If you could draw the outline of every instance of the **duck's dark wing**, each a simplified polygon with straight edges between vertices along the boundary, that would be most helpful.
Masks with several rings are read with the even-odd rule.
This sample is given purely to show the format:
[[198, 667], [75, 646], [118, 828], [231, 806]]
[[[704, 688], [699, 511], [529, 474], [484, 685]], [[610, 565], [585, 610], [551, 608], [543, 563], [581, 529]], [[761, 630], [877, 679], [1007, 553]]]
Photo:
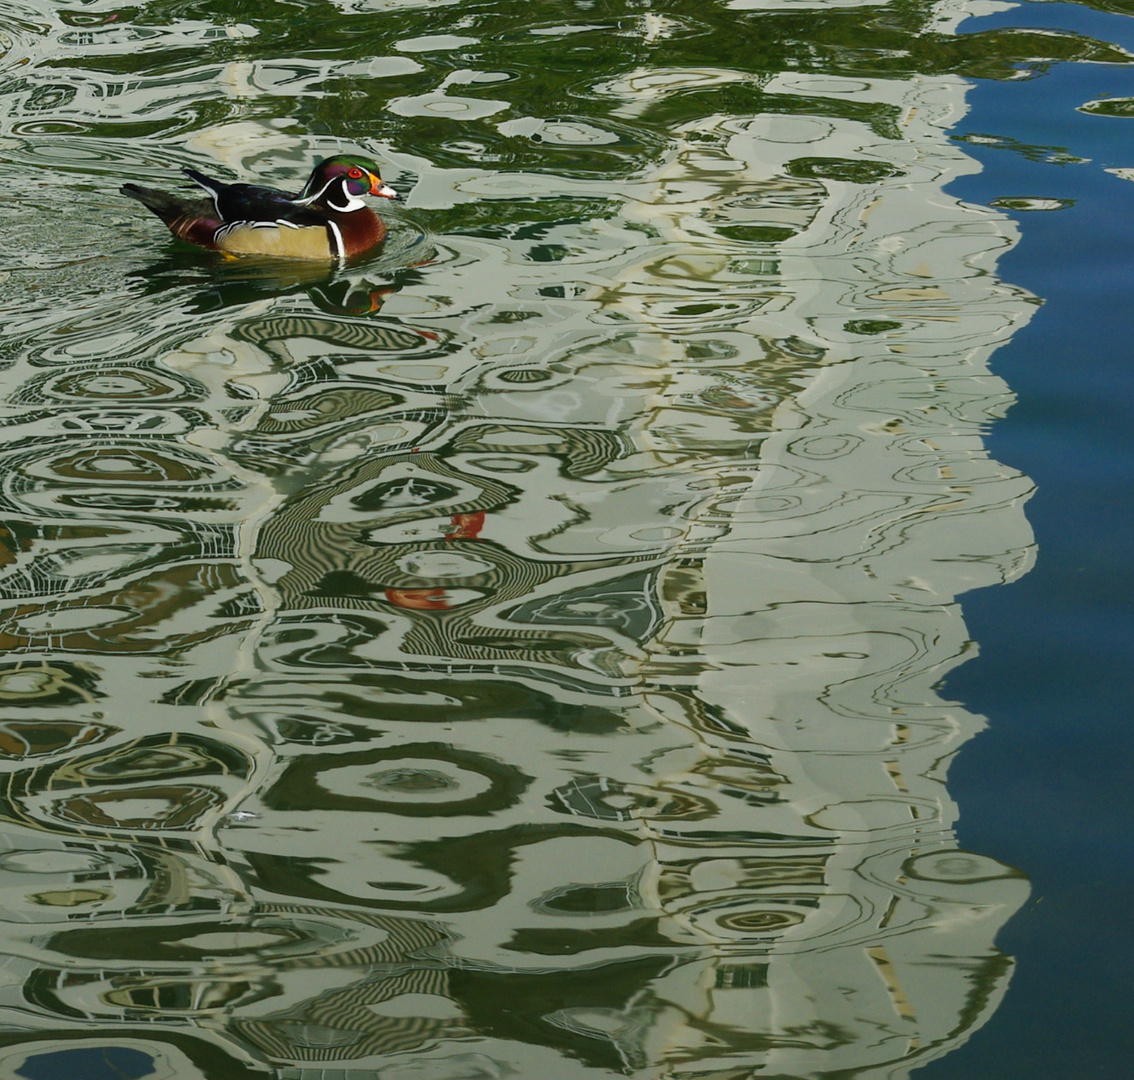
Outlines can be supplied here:
[[296, 196], [275, 189], [240, 183], [225, 184], [187, 167], [184, 172], [212, 196], [219, 217], [225, 222], [274, 222], [283, 221], [296, 226], [326, 225], [328, 218], [326, 214], [310, 207], [296, 204]]

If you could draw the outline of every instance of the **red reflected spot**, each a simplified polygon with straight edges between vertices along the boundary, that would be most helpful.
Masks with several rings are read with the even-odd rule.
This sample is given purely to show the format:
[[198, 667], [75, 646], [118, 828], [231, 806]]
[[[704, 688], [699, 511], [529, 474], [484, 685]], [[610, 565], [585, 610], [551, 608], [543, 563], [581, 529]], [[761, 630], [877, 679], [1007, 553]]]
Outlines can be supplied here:
[[412, 610], [449, 610], [450, 606], [444, 588], [406, 589], [398, 589], [386, 588], [385, 593], [386, 599], [391, 603], [400, 608]]
[[483, 511], [469, 514], [456, 514], [451, 516], [452, 529], [446, 533], [446, 540], [465, 539], [476, 539], [484, 525], [486, 516]]

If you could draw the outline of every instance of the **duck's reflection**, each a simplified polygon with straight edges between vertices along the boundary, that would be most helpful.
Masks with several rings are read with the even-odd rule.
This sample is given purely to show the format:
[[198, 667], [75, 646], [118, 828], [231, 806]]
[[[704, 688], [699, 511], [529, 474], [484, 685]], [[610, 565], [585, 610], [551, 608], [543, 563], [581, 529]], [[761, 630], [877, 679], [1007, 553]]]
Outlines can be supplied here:
[[421, 280], [420, 269], [435, 257], [428, 235], [406, 224], [393, 231], [377, 253], [344, 263], [331, 260], [282, 259], [259, 256], [226, 256], [170, 241], [162, 255], [126, 273], [127, 280], [139, 284], [144, 295], [177, 296], [185, 310], [205, 314], [290, 296], [305, 297], [320, 311], [334, 315], [364, 316], [378, 312], [389, 295]]

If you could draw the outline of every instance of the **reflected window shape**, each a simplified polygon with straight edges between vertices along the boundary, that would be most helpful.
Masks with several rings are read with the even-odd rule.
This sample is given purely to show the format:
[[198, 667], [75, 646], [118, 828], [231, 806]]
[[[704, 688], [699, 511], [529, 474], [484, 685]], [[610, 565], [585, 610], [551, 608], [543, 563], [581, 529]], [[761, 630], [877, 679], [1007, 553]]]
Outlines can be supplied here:
[[107, 725], [74, 721], [10, 721], [0, 722], [0, 758], [18, 760], [55, 754], [65, 750], [73, 750], [90, 743], [103, 741], [117, 730]]
[[187, 1016], [221, 1012], [238, 1005], [246, 1005], [270, 996], [277, 990], [267, 976], [259, 983], [238, 979], [208, 978], [153, 978], [149, 972], [137, 970], [91, 971], [64, 971], [40, 967], [31, 973], [25, 982], [24, 993], [29, 1002], [56, 1015], [120, 1018], [127, 1014], [140, 1012], [154, 1018], [161, 1014], [179, 1014]]
[[459, 493], [456, 487], [441, 482], [419, 477], [406, 477], [376, 484], [359, 494], [352, 497], [350, 501], [358, 510], [367, 511], [407, 508], [425, 506], [454, 499]]
[[100, 961], [109, 956], [151, 966], [172, 965], [183, 971], [187, 962], [197, 964], [204, 959], [219, 963], [231, 959], [233, 969], [239, 970], [254, 959], [266, 962], [289, 960], [294, 957], [338, 953], [359, 945], [359, 935], [349, 928], [326, 920], [303, 919], [302, 915], [274, 916], [269, 913], [253, 913], [250, 917], [222, 916], [213, 921], [190, 920], [155, 924], [133, 921], [127, 925], [66, 929], [52, 935], [48, 946], [53, 953], [80, 961]]
[[114, 894], [111, 890], [99, 890], [87, 888], [62, 889], [28, 894], [27, 899], [29, 903], [48, 908], [76, 908], [96, 904], [100, 905], [113, 898]]
[[252, 764], [239, 750], [218, 740], [182, 732], [176, 735], [162, 734], [111, 747], [86, 756], [13, 774], [9, 787], [11, 803], [26, 818], [71, 826], [148, 831], [155, 830], [187, 830], [197, 828], [207, 815], [223, 806], [229, 796], [225, 791], [251, 772]]
[[509, 622], [534, 625], [608, 628], [636, 641], [649, 639], [664, 615], [656, 596], [656, 571], [644, 570], [549, 596], [526, 601], [507, 610], [501, 616]]
[[114, 976], [111, 988], [103, 992], [100, 999], [108, 1005], [150, 1012], [194, 1014], [221, 1011], [240, 1003], [247, 1003], [256, 998], [267, 996], [267, 992], [246, 981], [213, 979], [157, 981], [127, 974]]
[[51, 786], [76, 785], [86, 786], [93, 782], [105, 783], [117, 781], [130, 782], [140, 779], [157, 779], [172, 776], [233, 775], [243, 777], [252, 773], [252, 763], [241, 751], [219, 740], [180, 731], [176, 736], [157, 734], [107, 749], [59, 766], [50, 772]]
[[99, 875], [128, 876], [132, 865], [120, 856], [90, 849], [68, 848], [19, 849], [4, 853], [0, 858], [0, 869], [7, 875], [74, 875], [76, 881]]
[[[427, 681], [385, 672], [353, 669], [348, 680], [321, 684], [322, 712], [327, 722], [348, 725], [353, 721], [365, 726], [349, 726], [359, 742], [371, 741], [380, 731], [375, 722], [453, 725], [482, 720], [508, 720], [523, 724], [532, 722], [560, 731], [571, 731], [583, 734], [608, 734], [627, 729], [626, 716], [603, 701], [569, 701], [514, 679], [496, 677], [432, 680]], [[237, 689], [228, 699], [246, 702], [259, 713], [271, 709], [275, 700], [277, 715], [290, 715], [297, 706], [292, 687], [286, 680], [278, 685], [270, 681]], [[339, 631], [342, 616], [336, 612], [334, 624], [325, 624]]]
[[135, 850], [117, 850], [109, 845], [57, 840], [58, 847], [27, 848], [8, 851], [0, 856], [0, 921], [27, 925], [58, 922], [62, 909], [73, 909], [81, 914], [125, 910], [159, 878], [176, 892], [184, 883], [172, 869], [177, 864], [170, 858], [147, 859], [139, 857]]
[[394, 975], [386, 974], [319, 995], [291, 1011], [289, 1016], [263, 1020], [237, 1020], [233, 1026], [240, 1035], [276, 1059], [307, 1061], [347, 1061], [414, 1050], [437, 1040], [466, 1037], [474, 1033], [463, 1023], [461, 1007], [449, 997], [447, 972], [418, 966], [408, 972]]
[[769, 963], [723, 964], [715, 969], [715, 986], [719, 989], [762, 989], [768, 986]]
[[538, 462], [534, 460], [516, 457], [495, 456], [497, 457], [482, 457], [469, 459], [469, 464], [481, 469], [491, 472], [520, 474], [529, 472], [538, 467]]
[[[529, 454], [549, 455], [556, 458], [564, 476], [575, 479], [591, 476], [630, 451], [630, 445], [622, 433], [596, 428], [579, 428], [564, 426], [544, 426], [483, 424], [465, 428], [454, 435], [451, 444], [454, 454], [498, 454], [502, 455]], [[488, 384], [497, 380], [511, 382], [509, 371], [485, 374]]]
[[431, 549], [425, 548], [406, 554], [397, 560], [397, 568], [410, 575], [426, 578], [443, 578], [462, 579], [489, 573], [494, 570], [494, 564], [466, 552], [450, 549]]
[[977, 884], [1002, 879], [1027, 880], [1026, 875], [1019, 871], [987, 856], [959, 849], [943, 850], [912, 857], [903, 864], [903, 872], [914, 879], [951, 885]]
[[191, 747], [156, 746], [152, 747], [139, 747], [127, 753], [110, 756], [104, 760], [87, 762], [79, 771], [90, 780], [121, 780], [138, 778], [215, 771], [215, 764], [208, 756]]
[[339, 1048], [352, 1045], [358, 1042], [363, 1033], [355, 1029], [330, 1027], [326, 1024], [285, 1022], [275, 1025], [277, 1032], [294, 1046], [315, 1049]]
[[372, 774], [361, 783], [376, 790], [410, 798], [420, 796], [459, 790], [459, 784], [442, 773], [431, 769], [413, 769], [402, 767]]
[[371, 1005], [370, 1009], [379, 1016], [432, 1019], [437, 1020], [462, 1020], [463, 1014], [459, 1006], [448, 997], [440, 994], [415, 993], [411, 992], [399, 995]]
[[[360, 658], [355, 651], [387, 632], [387, 623], [362, 613], [337, 611], [332, 619], [312, 615], [277, 619], [264, 633], [261, 646], [263, 654], [272, 656], [275, 663], [300, 668], [338, 667], [360, 664]], [[369, 585], [355, 575], [337, 580], [332, 572], [326, 576], [332, 581], [346, 581], [348, 585], [362, 583], [362, 587], [369, 589]], [[353, 595], [345, 589], [333, 593], [338, 596]]]
[[136, 788], [118, 792], [97, 793], [56, 800], [45, 810], [48, 816], [66, 824], [132, 831], [189, 830], [196, 828], [207, 815], [224, 805], [225, 797], [220, 791], [204, 786], [183, 784]]
[[742, 762], [731, 762], [714, 758], [693, 766], [692, 772], [706, 779], [724, 796], [742, 801], [754, 806], [768, 806], [782, 801], [784, 797], [779, 790], [789, 784], [788, 778], [774, 769], [769, 760], [749, 760]]
[[143, 401], [189, 401], [207, 397], [207, 390], [203, 385], [183, 375], [125, 366], [117, 367], [101, 363], [65, 373], [50, 372], [26, 382], [12, 398], [13, 403], [25, 405], [55, 402], [86, 404], [116, 401], [133, 403]]
[[570, 885], [551, 891], [530, 904], [533, 908], [550, 913], [585, 916], [630, 910], [636, 908], [634, 887], [625, 881], [586, 885]]
[[371, 582], [353, 570], [331, 570], [322, 575], [313, 588], [307, 591], [308, 596], [324, 598], [355, 597], [370, 597], [380, 592], [381, 586]]
[[364, 350], [369, 353], [384, 352], [403, 354], [408, 351], [435, 348], [440, 336], [436, 332], [418, 330], [380, 322], [368, 323], [355, 319], [330, 318], [307, 314], [290, 314], [246, 319], [238, 323], [232, 330], [233, 338], [269, 348], [276, 342], [285, 343], [299, 337], [350, 349]]
[[0, 705], [23, 707], [70, 706], [82, 703], [92, 696], [103, 696], [94, 689], [98, 679], [93, 673], [75, 665], [59, 662], [44, 663], [23, 662], [0, 666]]
[[579, 1008], [561, 1010], [551, 1013], [545, 1018], [548, 1023], [580, 1035], [612, 1044], [627, 1063], [641, 1067], [647, 1063], [641, 1045], [649, 1036], [651, 1028], [656, 1019], [649, 1008], [605, 1009], [584, 1006]]
[[299, 398], [286, 398], [274, 400], [272, 410], [259, 420], [256, 431], [260, 435], [271, 435], [310, 431], [330, 423], [336, 423], [359, 415], [384, 413], [404, 403], [405, 397], [374, 388], [352, 386], [348, 388], [332, 384], [321, 386]]
[[208, 461], [191, 461], [187, 455], [176, 457], [168, 451], [144, 450], [133, 447], [107, 446], [71, 455], [51, 462], [47, 466], [56, 476], [74, 480], [86, 480], [106, 483], [196, 483], [208, 477], [213, 471]]
[[532, 779], [516, 767], [489, 757], [440, 743], [423, 743], [334, 755], [306, 755], [292, 760], [274, 786], [263, 795], [264, 806], [278, 810], [328, 810], [393, 813], [409, 817], [492, 815], [517, 804]]
[[697, 393], [697, 398], [700, 402], [717, 410], [745, 413], [752, 411], [759, 411], [773, 408], [780, 402], [780, 396], [758, 386], [748, 386], [738, 382], [723, 380]]
[[[564, 1053], [592, 1067], [612, 1070], [623, 1076], [633, 1040], [630, 1032], [645, 1032], [660, 1020], [652, 999], [642, 991], [672, 965], [672, 956], [641, 956], [629, 961], [606, 962], [579, 970], [556, 969], [541, 973], [478, 971], [458, 968], [450, 974], [451, 995], [463, 1006], [474, 1029], [497, 1038], [531, 1042], [535, 1033], [540, 1044]], [[637, 1005], [645, 996], [647, 1004]]]
[[[353, 528], [345, 533], [336, 527], [420, 522], [422, 517], [477, 513], [509, 502], [514, 490], [488, 477], [466, 475], [438, 455], [422, 453], [381, 457], [351, 465], [345, 479], [306, 491], [289, 503], [288, 520], [303, 519], [330, 544], [344, 551], [350, 548], [357, 536]], [[285, 532], [280, 521], [280, 531], [266, 527], [256, 556], [282, 558], [298, 569], [312, 560], [306, 544], [298, 543], [292, 523]], [[315, 536], [305, 538], [308, 546]]]
[[894, 166], [884, 162], [864, 159], [852, 159], [829, 157], [808, 157], [796, 159], [788, 163], [786, 170], [789, 176], [801, 179], [821, 179], [868, 184], [875, 183], [883, 179], [901, 176], [901, 170]]
[[359, 726], [294, 717], [284, 717], [275, 722], [275, 730], [280, 742], [313, 746], [327, 746], [368, 742], [376, 738], [375, 734]]
[[603, 777], [576, 778], [548, 795], [548, 805], [558, 811], [578, 816], [609, 821], [625, 821], [635, 819], [658, 821], [686, 820], [691, 821], [707, 819], [716, 815], [717, 809], [711, 801], [703, 796], [664, 787], [629, 784]]

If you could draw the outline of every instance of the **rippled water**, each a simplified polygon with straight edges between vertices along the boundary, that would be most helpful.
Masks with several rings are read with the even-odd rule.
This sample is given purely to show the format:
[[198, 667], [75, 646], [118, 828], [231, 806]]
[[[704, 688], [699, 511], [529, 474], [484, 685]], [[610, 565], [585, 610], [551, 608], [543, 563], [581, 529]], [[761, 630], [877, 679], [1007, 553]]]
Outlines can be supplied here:
[[[506, 1077], [899, 1077], [961, 1045], [997, 1008], [1013, 966], [993, 937], [1028, 895], [1025, 876], [989, 852], [959, 848], [944, 768], [983, 720], [939, 695], [936, 684], [972, 651], [955, 597], [1020, 576], [1031, 564], [1027, 477], [989, 457], [982, 439], [1013, 398], [987, 361], [1035, 311], [1035, 298], [995, 275], [1017, 228], [1001, 209], [966, 204], [943, 188], [978, 167], [950, 133], [965, 109], [966, 75], [1009, 80], [1062, 59], [1127, 63], [1129, 53], [1079, 34], [997, 29], [955, 37], [965, 5], [715, 2], [337, 0], [335, 4], [94, 3], [4, 5], [0, 256], [4, 416], [0, 704], [1, 1074], [42, 1080], [131, 1076], [333, 1080]], [[180, 166], [292, 188], [317, 157], [341, 148], [371, 153], [408, 202], [385, 212], [392, 234], [377, 256], [341, 269], [216, 258], [181, 247], [117, 188], [126, 180], [177, 188]]]

